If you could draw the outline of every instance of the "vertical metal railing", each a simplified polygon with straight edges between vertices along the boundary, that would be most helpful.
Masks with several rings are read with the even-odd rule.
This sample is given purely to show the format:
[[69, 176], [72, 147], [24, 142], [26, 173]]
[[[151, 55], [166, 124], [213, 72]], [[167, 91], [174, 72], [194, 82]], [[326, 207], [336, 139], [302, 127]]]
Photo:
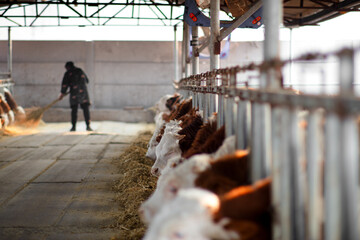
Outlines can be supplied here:
[[[359, 175], [359, 141], [357, 120], [356, 117], [350, 114], [345, 114], [340, 120], [340, 147], [341, 145], [340, 153], [343, 158], [340, 167], [340, 179], [341, 187], [340, 185], [342, 199], [341, 200], [341, 207], [342, 211], [341, 213], [342, 239], [359, 239], [358, 211]], [[339, 75], [340, 81], [340, 95], [345, 96], [349, 95], [354, 96], [354, 91], [353, 87], [355, 67], [354, 62], [354, 53], [350, 50], [346, 50], [340, 53]]]
[[[204, 109], [210, 114], [210, 95], [224, 95], [224, 103], [219, 102], [218, 112], [223, 106], [226, 136], [235, 134], [237, 149], [250, 149], [253, 158], [250, 170], [253, 181], [270, 175], [272, 179], [273, 233], [273, 239], [359, 239], [359, 198], [359, 142], [358, 113], [360, 109], [360, 99], [354, 95], [354, 50], [344, 50], [330, 56], [339, 56], [339, 79], [340, 91], [338, 96], [331, 96], [297, 95], [286, 90], [261, 89], [257, 90], [237, 87], [236, 78], [240, 67], [221, 69], [199, 75], [190, 81], [190, 85], [196, 86], [197, 91], [201, 91], [209, 97], [202, 102], [207, 105]], [[258, 67], [262, 69], [266, 66], [272, 68], [272, 61]], [[270, 121], [264, 121], [265, 116], [271, 116]], [[219, 86], [216, 85], [216, 77], [220, 78]], [[254, 157], [265, 160], [259, 161], [254, 161]], [[325, 55], [319, 55], [322, 59]]]
[[[289, 240], [320, 239], [332, 240], [339, 239], [359, 239], [359, 131], [356, 107], [352, 101], [360, 101], [354, 94], [354, 50], [345, 50], [338, 53], [340, 74], [339, 79], [340, 91], [338, 97], [304, 95], [300, 98], [290, 98], [292, 94], [281, 88], [281, 67], [286, 63], [279, 61], [279, 28], [281, 21], [282, 0], [264, 1], [265, 32], [264, 53], [264, 64], [256, 68], [260, 73], [260, 89], [239, 91], [236, 80], [241, 67], [228, 69], [224, 71], [216, 71], [219, 67], [211, 67], [211, 71], [204, 74], [197, 74], [198, 78], [191, 83], [197, 90], [192, 96], [196, 99], [194, 105], [199, 107], [205, 119], [211, 116], [214, 111], [218, 113], [218, 126], [225, 124], [226, 137], [236, 134], [236, 149], [250, 149], [251, 156], [250, 171], [252, 183], [270, 175], [272, 179], [272, 197], [273, 239]], [[212, 44], [212, 54], [216, 46]], [[279, 16], [272, 19], [268, 16]], [[217, 61], [213, 59], [211, 66]]]
[[[234, 122], [234, 110], [233, 112], [234, 106], [234, 99], [231, 97], [227, 95], [224, 100], [225, 116], [225, 136], [228, 137], [234, 134], [234, 127], [235, 129]], [[230, 74], [229, 83], [229, 87], [233, 89], [234, 88], [236, 87], [236, 72], [234, 71], [233, 70]]]

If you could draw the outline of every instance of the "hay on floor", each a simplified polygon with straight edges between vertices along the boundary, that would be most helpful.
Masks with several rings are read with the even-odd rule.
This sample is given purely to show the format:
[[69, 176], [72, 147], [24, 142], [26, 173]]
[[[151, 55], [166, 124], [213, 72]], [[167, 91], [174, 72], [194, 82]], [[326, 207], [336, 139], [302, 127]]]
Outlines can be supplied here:
[[126, 148], [121, 156], [113, 160], [113, 164], [117, 165], [119, 173], [123, 176], [114, 184], [113, 189], [117, 192], [116, 197], [121, 213], [117, 218], [117, 225], [115, 227], [127, 231], [127, 240], [140, 240], [144, 235], [146, 228], [146, 226], [142, 223], [138, 214], [138, 210], [142, 202], [149, 198], [152, 192], [155, 190], [157, 179], [151, 175], [150, 170], [154, 162], [146, 157], [145, 156], [147, 149], [147, 144], [152, 136], [152, 132], [143, 132], [131, 144], [128, 148]]

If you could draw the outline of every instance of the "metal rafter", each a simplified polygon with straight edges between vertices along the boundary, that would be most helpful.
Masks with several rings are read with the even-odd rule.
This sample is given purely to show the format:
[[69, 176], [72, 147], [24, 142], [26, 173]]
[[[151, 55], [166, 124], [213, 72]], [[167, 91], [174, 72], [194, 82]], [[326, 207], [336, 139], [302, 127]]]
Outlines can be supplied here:
[[[25, 27], [30, 27], [42, 26], [38, 20], [39, 18], [48, 19], [58, 18], [56, 23], [49, 21], [48, 26], [99, 26], [110, 25], [114, 26], [125, 25], [135, 25], [136, 23], [130, 24], [127, 20], [137, 20], [139, 26], [141, 20], [153, 20], [154, 25], [173, 26], [182, 20], [184, 4], [185, 0], [114, 0], [53, 0], [4, 0], [0, 2], [0, 27], [12, 27], [16, 26]], [[337, 16], [343, 12], [356, 11], [360, 11], [360, 0], [283, 0], [284, 8], [284, 25], [289, 27], [293, 26], [312, 25]], [[228, 8], [223, 0], [220, 8], [231, 18]], [[150, 17], [144, 14], [143, 7], [150, 9], [154, 15]], [[86, 19], [87, 23], [82, 23], [71, 21], [75, 19]], [[19, 7], [23, 12], [22, 14], [15, 10]], [[132, 9], [129, 11], [124, 11], [129, 5]], [[38, 7], [43, 5], [47, 7], [43, 9]], [[66, 8], [72, 10], [69, 14], [66, 10]], [[251, 3], [255, 0], [247, 0]], [[62, 21], [62, 19], [68, 19], [68, 21]], [[31, 11], [26, 11], [29, 9], [34, 9]], [[39, 14], [39, 9], [43, 10]], [[26, 20], [31, 18], [31, 22]], [[56, 8], [50, 7], [55, 5]]]
[[30, 26], [34, 26], [33, 25], [38, 18], [41, 17], [41, 16], [45, 10], [50, 6], [48, 4], [40, 13], [39, 15], [38, 13], [38, 9], [36, 5], [36, 14], [37, 16], [30, 25]]

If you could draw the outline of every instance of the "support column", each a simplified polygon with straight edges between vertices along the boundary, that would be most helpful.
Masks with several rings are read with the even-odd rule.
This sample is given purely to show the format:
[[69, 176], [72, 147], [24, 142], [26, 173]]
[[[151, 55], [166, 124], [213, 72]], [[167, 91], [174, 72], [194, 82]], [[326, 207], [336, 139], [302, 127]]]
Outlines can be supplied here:
[[192, 74], [195, 75], [199, 73], [199, 55], [198, 48], [199, 44], [198, 37], [198, 28], [199, 27], [195, 26], [193, 27], [192, 28], [192, 39], [191, 44], [193, 52], [192, 61]]
[[[198, 49], [199, 45], [198, 36], [198, 28], [200, 27], [194, 26], [192, 28], [192, 39], [191, 43], [192, 49], [192, 75], [196, 75], [199, 74], [199, 54]], [[192, 92], [193, 100], [193, 107], [196, 108], [197, 108], [198, 102], [198, 93], [196, 92]]]
[[[279, 60], [280, 56], [280, 42], [279, 40], [280, 24], [282, 24], [283, 14], [283, 5], [281, 0], [269, 0], [267, 1], [263, 1], [264, 9], [265, 36], [264, 45], [264, 61]], [[281, 68], [274, 69], [269, 69], [262, 72], [261, 87], [265, 88], [266, 87], [270, 89], [279, 89], [281, 86]]]
[[220, 55], [221, 45], [219, 40], [218, 39], [220, 35], [220, 23], [219, 19], [220, 5], [220, 0], [212, 0], [210, 5], [211, 13], [210, 11], [211, 19], [211, 25], [210, 46], [210, 51], [211, 49], [210, 56], [210, 70], [212, 70], [220, 68]]
[[183, 34], [182, 45], [182, 49], [181, 54], [182, 52], [181, 59], [181, 78], [185, 78], [186, 76], [185, 72], [187, 71], [185, 71], [186, 65], [186, 54], [187, 56], [185, 47], [186, 41], [186, 24], [187, 23], [183, 22]]
[[188, 24], [184, 22], [184, 46], [185, 64], [185, 77], [189, 77], [191, 75], [190, 68], [189, 50], [190, 37], [189, 30], [189, 26]]
[[174, 28], [174, 81], [178, 82], [176, 81], [180, 80], [178, 78], [178, 70], [179, 72], [178, 65], [178, 51], [177, 34], [177, 25], [175, 25]]
[[[358, 191], [359, 179], [359, 151], [358, 147], [359, 139], [357, 118], [357, 114], [351, 115], [349, 114], [341, 117], [341, 133], [339, 141], [341, 146], [340, 155], [342, 159], [340, 166], [341, 202], [341, 239], [359, 239], [359, 232], [358, 223], [359, 219], [357, 210], [358, 208], [358, 197], [359, 189]], [[354, 96], [354, 75], [355, 71], [354, 56], [354, 52], [351, 50], [344, 50], [339, 57], [340, 58], [339, 71], [340, 95], [345, 96]]]
[[[288, 207], [284, 208], [286, 201], [282, 197], [285, 190], [282, 183], [284, 167], [288, 159], [280, 157], [284, 154], [282, 151], [280, 139], [277, 138], [277, 134], [285, 130], [276, 122], [270, 120], [275, 120], [282, 119], [282, 109], [273, 107], [270, 114], [265, 103], [258, 106], [260, 113], [260, 119], [255, 120], [254, 126], [264, 126], [259, 134], [253, 135], [252, 144], [260, 142], [261, 150], [262, 153], [256, 152], [252, 159], [251, 167], [254, 168], [252, 172], [253, 176], [265, 177], [262, 171], [264, 167], [270, 164], [273, 182], [272, 187], [272, 206], [274, 210], [273, 233], [272, 237], [274, 240], [281, 239], [287, 239], [291, 233], [290, 229], [286, 229], [293, 224], [285, 222], [290, 220], [288, 214], [292, 212]], [[274, 61], [279, 60], [279, 52], [280, 48], [279, 37], [280, 25], [283, 19], [282, 15], [283, 11], [283, 0], [268, 0], [263, 2], [263, 9], [265, 29], [264, 52], [264, 61]], [[275, 90], [280, 89], [281, 85], [281, 68], [275, 67], [266, 69], [261, 72], [260, 79], [260, 88], [264, 89]], [[257, 120], [262, 123], [256, 124]], [[270, 128], [272, 124], [273, 129]]]
[[11, 27], [9, 27], [8, 30], [8, 68], [9, 78], [12, 78], [12, 44], [11, 31]]
[[[210, 46], [210, 70], [220, 69], [220, 53], [221, 47], [219, 39], [218, 41], [220, 34], [220, 23], [219, 19], [220, 5], [220, 0], [212, 0], [210, 6], [210, 13], [211, 17], [210, 21], [211, 25]], [[208, 116], [211, 116], [214, 111], [216, 111], [216, 105], [217, 95], [211, 94], [209, 94], [209, 109]], [[216, 75], [214, 75], [214, 78], [210, 80], [215, 84]]]

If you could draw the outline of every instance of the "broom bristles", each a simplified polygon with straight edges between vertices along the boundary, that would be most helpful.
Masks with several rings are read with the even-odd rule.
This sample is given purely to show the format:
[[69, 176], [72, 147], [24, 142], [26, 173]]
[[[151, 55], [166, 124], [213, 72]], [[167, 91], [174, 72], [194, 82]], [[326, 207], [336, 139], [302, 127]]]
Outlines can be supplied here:
[[[55, 100], [51, 102], [51, 103], [44, 107], [36, 107], [32, 108], [27, 111], [25, 119], [22, 120], [18, 122], [19, 125], [28, 126], [33, 126], [31, 127], [37, 126], [40, 122], [45, 111], [49, 109], [55, 104], [62, 99], [55, 99]], [[69, 94], [67, 93], [63, 95], [65, 96]]]
[[42, 108], [43, 107], [39, 107], [31, 111], [27, 114], [26, 113], [26, 117], [25, 121], [36, 121], [41, 119], [43, 115], [43, 114], [46, 109]]

